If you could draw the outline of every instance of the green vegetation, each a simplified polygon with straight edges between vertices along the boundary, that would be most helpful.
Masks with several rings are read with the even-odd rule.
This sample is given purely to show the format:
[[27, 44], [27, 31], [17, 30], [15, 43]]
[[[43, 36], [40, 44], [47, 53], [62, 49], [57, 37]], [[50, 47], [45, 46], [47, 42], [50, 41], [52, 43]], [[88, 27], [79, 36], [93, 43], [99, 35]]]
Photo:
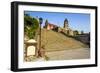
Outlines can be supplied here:
[[48, 61], [50, 58], [47, 56], [45, 56], [46, 61]]
[[76, 29], [74, 32], [74, 35], [78, 35], [79, 33]]
[[36, 33], [39, 28], [39, 23], [37, 19], [35, 18], [33, 18], [27, 14], [25, 14], [24, 17], [24, 31], [25, 33], [24, 34], [28, 36], [29, 39], [33, 39], [34, 38]]

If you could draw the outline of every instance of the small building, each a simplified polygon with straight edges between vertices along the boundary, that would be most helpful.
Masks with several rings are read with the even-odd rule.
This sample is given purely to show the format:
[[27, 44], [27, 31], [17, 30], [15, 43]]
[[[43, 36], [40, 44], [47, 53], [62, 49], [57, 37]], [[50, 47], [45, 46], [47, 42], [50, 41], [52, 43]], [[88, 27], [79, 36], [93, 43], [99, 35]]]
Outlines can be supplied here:
[[48, 20], [46, 20], [44, 28], [46, 28], [48, 30], [54, 30], [58, 28], [58, 26], [54, 24], [49, 23]]
[[47, 30], [53, 30], [57, 28], [57, 26], [53, 24], [49, 23], [48, 23], [47, 27], [46, 25]]

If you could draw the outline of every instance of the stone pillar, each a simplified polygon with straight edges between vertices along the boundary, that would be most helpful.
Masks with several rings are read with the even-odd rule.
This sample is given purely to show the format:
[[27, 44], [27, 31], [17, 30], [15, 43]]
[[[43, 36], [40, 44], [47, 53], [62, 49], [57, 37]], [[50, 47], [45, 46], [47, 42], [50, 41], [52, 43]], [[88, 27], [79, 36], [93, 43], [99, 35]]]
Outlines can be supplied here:
[[29, 40], [25, 42], [24, 41], [25, 47], [25, 57], [32, 56], [36, 56], [37, 52], [37, 42], [33, 39]]

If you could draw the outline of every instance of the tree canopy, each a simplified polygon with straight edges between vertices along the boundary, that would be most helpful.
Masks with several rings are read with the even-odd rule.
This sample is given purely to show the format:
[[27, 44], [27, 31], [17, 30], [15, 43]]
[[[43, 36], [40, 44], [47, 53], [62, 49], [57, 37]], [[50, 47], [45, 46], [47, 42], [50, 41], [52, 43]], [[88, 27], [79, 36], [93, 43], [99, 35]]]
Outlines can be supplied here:
[[74, 33], [74, 35], [78, 35], [79, 34], [78, 30], [75, 30]]
[[28, 39], [33, 39], [34, 38], [37, 31], [39, 27], [39, 23], [37, 19], [28, 15], [29, 14], [25, 14], [24, 17], [24, 30], [25, 34], [30, 38]]

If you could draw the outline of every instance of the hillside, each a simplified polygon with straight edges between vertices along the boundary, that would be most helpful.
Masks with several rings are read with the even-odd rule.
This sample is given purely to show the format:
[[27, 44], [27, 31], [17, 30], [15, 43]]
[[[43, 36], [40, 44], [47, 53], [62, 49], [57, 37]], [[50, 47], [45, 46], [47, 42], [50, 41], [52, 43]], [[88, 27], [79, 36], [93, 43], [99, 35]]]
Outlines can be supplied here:
[[66, 36], [58, 32], [56, 32], [52, 30], [50, 30], [42, 29], [41, 34], [41, 44], [44, 45], [45, 45], [45, 50], [48, 51], [57, 51], [62, 50], [71, 49], [84, 48], [88, 48], [88, 46], [82, 43], [81, 42], [74, 39]]

